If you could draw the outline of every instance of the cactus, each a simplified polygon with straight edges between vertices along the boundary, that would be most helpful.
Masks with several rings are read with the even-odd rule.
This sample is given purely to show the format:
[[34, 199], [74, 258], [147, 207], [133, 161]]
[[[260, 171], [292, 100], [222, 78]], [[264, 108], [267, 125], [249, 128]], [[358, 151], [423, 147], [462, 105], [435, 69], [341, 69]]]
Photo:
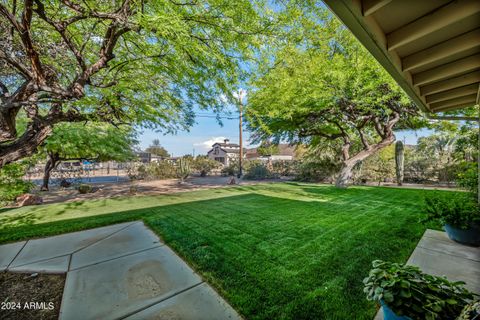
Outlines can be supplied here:
[[395, 145], [395, 153], [396, 171], [397, 183], [400, 187], [402, 185], [404, 176], [404, 146], [402, 142], [403, 141], [397, 141]]
[[189, 175], [191, 171], [190, 167], [190, 163], [188, 159], [182, 158], [179, 161], [179, 163], [177, 169], [177, 174], [179, 178], [181, 183], [185, 182], [184, 181]]

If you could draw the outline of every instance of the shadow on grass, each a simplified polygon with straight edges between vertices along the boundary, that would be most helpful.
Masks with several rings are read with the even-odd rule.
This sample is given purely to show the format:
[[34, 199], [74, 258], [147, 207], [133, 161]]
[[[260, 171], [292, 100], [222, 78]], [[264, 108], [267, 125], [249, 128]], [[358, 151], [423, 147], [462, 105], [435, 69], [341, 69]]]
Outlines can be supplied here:
[[[320, 196], [332, 197], [338, 201], [313, 202], [302, 200], [286, 199], [278, 197], [252, 193], [222, 197], [218, 198], [184, 202], [116, 212], [35, 224], [37, 220], [33, 213], [18, 217], [13, 216], [6, 220], [6, 224], [15, 222], [15, 226], [0, 228], [0, 243], [16, 241], [37, 237], [43, 237], [119, 223], [136, 220], [142, 220], [147, 222], [153, 218], [161, 219], [166, 217], [175, 219], [176, 215], [188, 214], [193, 211], [196, 215], [216, 216], [220, 218], [234, 214], [247, 221], [253, 216], [257, 217], [261, 213], [266, 213], [277, 219], [281, 218], [281, 212], [277, 214], [274, 210], [291, 210], [286, 214], [295, 216], [298, 210], [298, 217], [307, 215], [312, 212], [323, 211], [325, 216], [329, 216], [338, 212], [353, 212], [359, 204], [370, 205], [387, 205], [394, 199], [380, 195], [364, 196], [369, 193], [359, 193], [359, 190], [331, 190], [327, 188], [302, 188], [302, 191]], [[403, 202], [402, 207], [394, 208], [396, 212], [405, 209], [412, 211], [412, 207], [418, 207], [416, 197], [406, 200], [399, 195]], [[55, 213], [57, 215], [82, 206], [83, 202], [77, 203], [67, 203], [65, 209]]]
[[[210, 199], [199, 200], [38, 224], [28, 224], [21, 226], [0, 229], [0, 243], [54, 235], [136, 220], [142, 220], [170, 246], [219, 290], [245, 318], [270, 319], [274, 318], [319, 319], [348, 319], [348, 315], [362, 314], [358, 319], [372, 318], [375, 311], [374, 305], [364, 300], [361, 280], [370, 267], [371, 260], [382, 258], [395, 261], [405, 261], [426, 227], [416, 223], [419, 214], [415, 209], [415, 194], [386, 210], [377, 208], [390, 206], [393, 198], [382, 192], [374, 193], [319, 187], [300, 184], [298, 188], [273, 188], [269, 191], [279, 191], [279, 195], [264, 195], [253, 192]], [[324, 203], [305, 200], [305, 192], [308, 196], [328, 198]], [[280, 198], [282, 192], [293, 194], [293, 199]], [[302, 194], [303, 200], [295, 199], [296, 192]]]
[[16, 207], [13, 207], [9, 208], [0, 208], [0, 214], [16, 209], [17, 209]]

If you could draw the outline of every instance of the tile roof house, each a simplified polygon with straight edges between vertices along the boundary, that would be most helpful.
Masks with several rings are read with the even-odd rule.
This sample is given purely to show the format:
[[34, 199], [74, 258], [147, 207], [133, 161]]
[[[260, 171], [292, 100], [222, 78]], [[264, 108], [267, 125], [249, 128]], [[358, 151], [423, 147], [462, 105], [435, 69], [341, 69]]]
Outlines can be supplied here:
[[291, 161], [295, 159], [295, 147], [288, 144], [278, 144], [278, 150], [275, 154], [269, 155], [260, 155], [257, 148], [248, 149], [244, 157], [249, 160], [275, 161]]

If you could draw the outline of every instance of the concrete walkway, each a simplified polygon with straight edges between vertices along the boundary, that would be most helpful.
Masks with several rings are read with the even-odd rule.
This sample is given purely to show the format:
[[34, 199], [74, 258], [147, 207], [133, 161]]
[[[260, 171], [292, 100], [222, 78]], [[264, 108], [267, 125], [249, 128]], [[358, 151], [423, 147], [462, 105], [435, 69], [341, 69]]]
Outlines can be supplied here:
[[20, 242], [0, 246], [0, 271], [25, 272], [67, 273], [60, 313], [60, 319], [186, 319], [203, 319], [207, 320], [242, 319], [239, 315], [180, 258], [141, 222], [132, 222], [51, 237]]
[[[480, 294], [480, 247], [472, 247], [459, 244], [449, 239], [445, 232], [443, 232], [427, 229], [409, 259], [407, 264], [420, 267], [423, 272], [433, 275], [440, 276], [446, 276], [449, 281], [462, 281], [466, 283], [466, 288], [473, 292]], [[373, 320], [383, 320], [383, 313], [381, 308]]]

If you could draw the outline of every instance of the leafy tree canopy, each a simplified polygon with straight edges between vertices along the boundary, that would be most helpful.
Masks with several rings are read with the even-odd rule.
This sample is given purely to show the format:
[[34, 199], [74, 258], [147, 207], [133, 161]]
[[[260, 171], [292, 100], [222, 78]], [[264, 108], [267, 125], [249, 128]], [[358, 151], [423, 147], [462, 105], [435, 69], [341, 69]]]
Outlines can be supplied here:
[[160, 156], [165, 158], [170, 157], [170, 155], [167, 150], [163, 147], [161, 145], [159, 139], [154, 139], [152, 143], [145, 151], [155, 155]]
[[[220, 109], [222, 104], [219, 97], [228, 96], [243, 77], [242, 67], [261, 43], [265, 43], [265, 36], [275, 29], [277, 19], [266, 7], [266, 1], [229, 0], [175, 1], [114, 0], [110, 1], [26, 0], [0, 2], [0, 166], [32, 154], [51, 132], [53, 125], [62, 122], [100, 121], [104, 122], [138, 124], [148, 127], [170, 131], [187, 128], [193, 123], [193, 107]], [[20, 111], [24, 112], [28, 120], [24, 130], [18, 130], [16, 123]]]
[[323, 12], [313, 20], [302, 21], [304, 33], [301, 42], [290, 41], [265, 53], [271, 63], [264, 68], [260, 68], [257, 77], [252, 84], [255, 88], [248, 97], [247, 119], [258, 140], [274, 137], [278, 141], [302, 142], [312, 145], [321, 144], [328, 140], [340, 141], [341, 146], [340, 153], [343, 163], [343, 168], [336, 186], [344, 186], [349, 179], [354, 165], [395, 140], [393, 129], [418, 127], [425, 124], [418, 119], [416, 107], [393, 80], [347, 30], [334, 18]]
[[41, 148], [50, 154], [56, 154], [59, 161], [72, 160], [93, 160], [98, 162], [115, 160], [116, 161], [126, 161], [134, 158], [133, 146], [136, 142], [136, 135], [130, 126], [124, 126], [116, 127], [107, 123], [90, 123], [86, 124], [80, 123], [63, 123], [58, 125], [53, 129], [53, 133], [49, 136]]

